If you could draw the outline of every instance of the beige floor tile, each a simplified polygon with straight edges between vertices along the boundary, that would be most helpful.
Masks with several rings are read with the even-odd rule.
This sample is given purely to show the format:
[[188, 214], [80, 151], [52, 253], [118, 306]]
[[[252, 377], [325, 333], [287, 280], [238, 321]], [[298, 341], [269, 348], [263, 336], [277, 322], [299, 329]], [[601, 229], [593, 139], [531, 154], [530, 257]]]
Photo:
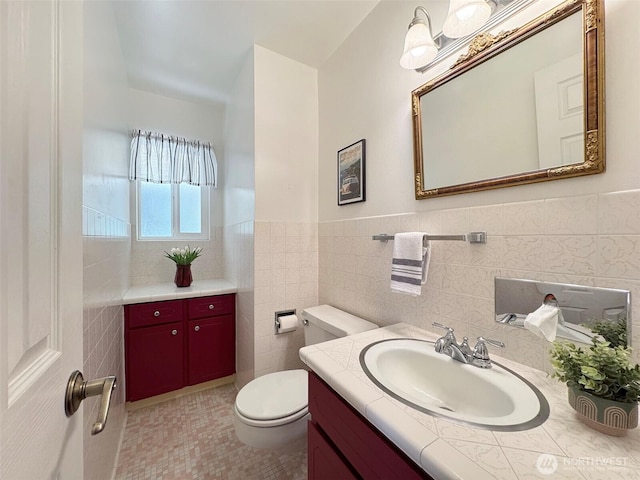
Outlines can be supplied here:
[[236, 391], [234, 385], [226, 385], [130, 412], [129, 413], [114, 480], [185, 480], [189, 479], [270, 480], [302, 480], [307, 478], [306, 447], [293, 452], [277, 452], [250, 448], [240, 443], [235, 436], [232, 420], [232, 412]]

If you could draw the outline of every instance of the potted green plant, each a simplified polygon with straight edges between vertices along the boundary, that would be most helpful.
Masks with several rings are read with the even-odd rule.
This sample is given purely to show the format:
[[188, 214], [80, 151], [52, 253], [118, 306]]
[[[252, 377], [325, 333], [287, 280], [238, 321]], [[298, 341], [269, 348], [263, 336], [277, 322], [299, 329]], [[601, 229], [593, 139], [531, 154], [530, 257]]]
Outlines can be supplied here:
[[640, 366], [632, 364], [630, 360], [631, 350], [625, 346], [612, 346], [609, 342], [595, 339], [590, 347], [577, 347], [574, 343], [554, 341], [551, 352], [551, 362], [556, 372], [552, 375], [568, 385], [568, 397], [570, 405], [576, 410], [578, 418], [593, 429], [609, 435], [620, 436], [626, 435], [628, 430], [636, 427], [638, 423], [638, 401], [640, 394]]
[[623, 347], [627, 345], [627, 333], [626, 318], [623, 318], [618, 321], [602, 320], [592, 320], [585, 325], [595, 333], [601, 336], [605, 341], [609, 342], [612, 347], [623, 346]]

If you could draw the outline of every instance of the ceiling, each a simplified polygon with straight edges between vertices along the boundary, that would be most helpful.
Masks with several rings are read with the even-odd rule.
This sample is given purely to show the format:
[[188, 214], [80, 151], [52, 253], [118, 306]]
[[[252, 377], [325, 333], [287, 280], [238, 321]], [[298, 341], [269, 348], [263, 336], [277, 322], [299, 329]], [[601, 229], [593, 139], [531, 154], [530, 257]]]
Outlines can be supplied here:
[[131, 87], [171, 96], [218, 103], [226, 100], [242, 65], [254, 43], [288, 57], [316, 68], [322, 65], [377, 4], [379, 0], [290, 0], [286, 1], [266, 0], [259, 1], [239, 0], [166, 0], [162, 1], [140, 0], [112, 1], [122, 49]]

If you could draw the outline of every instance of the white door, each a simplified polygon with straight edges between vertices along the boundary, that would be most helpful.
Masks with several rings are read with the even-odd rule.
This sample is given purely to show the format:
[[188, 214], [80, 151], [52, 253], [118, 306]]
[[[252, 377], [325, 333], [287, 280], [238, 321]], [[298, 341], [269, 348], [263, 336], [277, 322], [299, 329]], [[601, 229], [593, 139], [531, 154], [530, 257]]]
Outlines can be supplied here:
[[82, 411], [68, 419], [64, 411], [64, 394], [69, 373], [82, 367], [82, 244], [81, 240], [82, 120], [82, 2], [2, 0], [0, 7], [0, 478], [9, 480], [81, 479], [83, 467], [82, 438]]
[[534, 75], [538, 142], [539, 169], [584, 162], [583, 84], [582, 61], [582, 54], [576, 54], [546, 68], [537, 71]]

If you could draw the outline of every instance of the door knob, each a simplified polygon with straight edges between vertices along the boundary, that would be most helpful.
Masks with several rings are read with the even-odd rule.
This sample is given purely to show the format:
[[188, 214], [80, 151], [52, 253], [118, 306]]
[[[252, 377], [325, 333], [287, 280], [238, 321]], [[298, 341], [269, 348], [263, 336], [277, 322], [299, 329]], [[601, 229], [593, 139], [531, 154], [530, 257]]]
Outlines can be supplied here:
[[101, 432], [105, 427], [111, 400], [112, 392], [116, 387], [116, 376], [110, 376], [100, 379], [92, 381], [85, 381], [81, 372], [77, 370], [71, 374], [67, 385], [65, 397], [65, 412], [68, 417], [72, 416], [78, 409], [81, 403], [85, 398], [93, 396], [101, 395], [101, 400], [100, 407], [98, 411], [98, 417], [91, 430], [91, 434], [95, 435]]

